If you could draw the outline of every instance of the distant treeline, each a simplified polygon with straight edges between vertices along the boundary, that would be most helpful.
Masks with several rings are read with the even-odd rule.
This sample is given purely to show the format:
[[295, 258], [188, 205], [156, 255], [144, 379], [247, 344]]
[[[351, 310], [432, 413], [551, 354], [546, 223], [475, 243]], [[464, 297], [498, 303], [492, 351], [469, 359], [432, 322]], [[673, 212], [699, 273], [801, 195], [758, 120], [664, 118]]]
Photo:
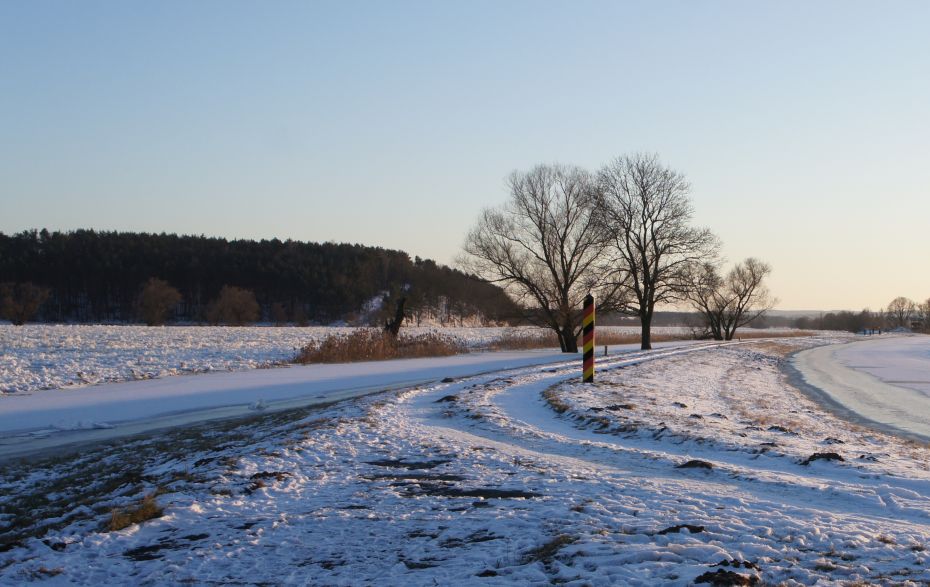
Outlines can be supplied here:
[[140, 292], [151, 278], [163, 280], [179, 291], [181, 298], [169, 319], [193, 322], [206, 321], [209, 305], [226, 285], [252, 292], [259, 306], [261, 320], [327, 323], [339, 321], [377, 323], [392, 312], [396, 300], [404, 296], [409, 318], [447, 324], [500, 322], [516, 316], [515, 305], [500, 288], [430, 260], [412, 259], [404, 252], [360, 245], [272, 240], [253, 241], [178, 235], [82, 230], [55, 233], [43, 230], [0, 236], [0, 282], [10, 288], [30, 283], [42, 289], [43, 300], [36, 319], [47, 321], [102, 322], [138, 321]]

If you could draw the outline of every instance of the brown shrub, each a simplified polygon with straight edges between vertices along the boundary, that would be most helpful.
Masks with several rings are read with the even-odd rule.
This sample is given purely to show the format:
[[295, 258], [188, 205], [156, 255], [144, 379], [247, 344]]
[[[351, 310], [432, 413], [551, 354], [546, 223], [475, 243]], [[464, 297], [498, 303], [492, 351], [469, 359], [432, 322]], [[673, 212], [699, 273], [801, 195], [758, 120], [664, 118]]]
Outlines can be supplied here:
[[270, 312], [270, 317], [273, 323], [277, 326], [285, 325], [288, 321], [288, 315], [284, 304], [280, 302], [276, 302], [271, 305]]
[[213, 324], [226, 324], [239, 326], [257, 321], [260, 316], [260, 308], [252, 291], [237, 287], [227, 285], [222, 288], [218, 297], [208, 305], [206, 313], [207, 320]]
[[148, 280], [142, 289], [136, 301], [137, 311], [140, 317], [149, 326], [163, 325], [182, 299], [180, 292], [166, 281], [153, 277]]
[[40, 307], [47, 299], [50, 293], [48, 289], [29, 282], [24, 283], [8, 283], [0, 284], [0, 318], [7, 319], [15, 325], [22, 325], [34, 317]]
[[314, 342], [304, 347], [295, 359], [296, 363], [332, 363], [443, 356], [448, 356], [468, 352], [468, 348], [457, 339], [437, 333], [430, 333], [409, 337], [394, 338], [380, 329], [361, 329], [347, 335], [332, 335], [318, 342]]
[[163, 509], [156, 503], [154, 494], [150, 494], [145, 496], [138, 506], [124, 509], [113, 509], [108, 527], [109, 531], [117, 531], [132, 525], [163, 516]]

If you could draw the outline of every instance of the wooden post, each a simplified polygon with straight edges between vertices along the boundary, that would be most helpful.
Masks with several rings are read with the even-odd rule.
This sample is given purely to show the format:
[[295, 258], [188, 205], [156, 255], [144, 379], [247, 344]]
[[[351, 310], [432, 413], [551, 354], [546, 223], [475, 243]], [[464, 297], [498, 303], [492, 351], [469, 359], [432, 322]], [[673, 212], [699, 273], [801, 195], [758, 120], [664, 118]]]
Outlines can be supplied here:
[[584, 300], [583, 313], [583, 382], [588, 383], [594, 383], [594, 378], [595, 360], [594, 356], [595, 336], [594, 328], [595, 326], [595, 305], [593, 296], [589, 294]]

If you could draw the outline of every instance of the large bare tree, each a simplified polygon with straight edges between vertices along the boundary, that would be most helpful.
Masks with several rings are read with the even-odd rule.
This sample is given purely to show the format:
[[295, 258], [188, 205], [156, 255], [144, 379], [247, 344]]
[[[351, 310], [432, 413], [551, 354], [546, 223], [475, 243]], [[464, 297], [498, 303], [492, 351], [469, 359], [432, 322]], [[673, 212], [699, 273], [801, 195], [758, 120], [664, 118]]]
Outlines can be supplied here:
[[690, 286], [688, 296], [693, 306], [702, 316], [711, 336], [716, 340], [732, 340], [737, 329], [759, 317], [772, 308], [776, 302], [770, 295], [763, 281], [771, 272], [771, 266], [755, 258], [748, 258], [732, 268], [725, 276], [721, 276], [716, 264], [709, 262], [696, 264], [689, 273]]
[[515, 172], [509, 177], [510, 199], [503, 207], [485, 210], [466, 239], [461, 264], [468, 270], [489, 281], [502, 284], [526, 309], [526, 318], [532, 323], [552, 329], [556, 333], [563, 352], [578, 352], [577, 338], [581, 329], [581, 310], [584, 297], [590, 292], [597, 298], [599, 311], [614, 308], [618, 286], [611, 284], [610, 273], [604, 264], [608, 240], [593, 219], [593, 177], [583, 169], [559, 165], [540, 165], [527, 172]]
[[889, 303], [887, 310], [887, 316], [890, 322], [891, 328], [908, 328], [911, 324], [911, 318], [913, 318], [917, 309], [915, 302], [905, 297], [897, 297]]
[[690, 186], [683, 175], [664, 166], [655, 155], [638, 154], [616, 158], [597, 173], [598, 217], [605, 231], [610, 234], [615, 256], [616, 278], [624, 299], [628, 300], [623, 309], [626, 313], [638, 316], [641, 322], [641, 348], [651, 349], [651, 325], [656, 305], [685, 300], [688, 288], [688, 269], [696, 263], [715, 259], [719, 243], [710, 230], [692, 227], [692, 209], [689, 197]]

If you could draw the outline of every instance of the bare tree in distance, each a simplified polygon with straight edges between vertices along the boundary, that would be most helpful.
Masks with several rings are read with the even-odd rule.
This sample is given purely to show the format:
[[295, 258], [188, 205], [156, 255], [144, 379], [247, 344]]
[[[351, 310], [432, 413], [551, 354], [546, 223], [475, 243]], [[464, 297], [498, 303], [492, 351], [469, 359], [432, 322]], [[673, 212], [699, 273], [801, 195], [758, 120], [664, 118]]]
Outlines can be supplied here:
[[179, 291], [164, 280], [152, 277], [144, 285], [136, 301], [136, 311], [147, 325], [152, 326], [163, 325], [175, 310], [178, 304], [183, 300]]
[[527, 172], [515, 172], [509, 177], [510, 199], [503, 207], [485, 210], [466, 238], [460, 263], [467, 270], [488, 281], [500, 284], [526, 308], [525, 318], [532, 323], [549, 328], [557, 333], [562, 352], [578, 352], [577, 337], [581, 330], [581, 312], [583, 299], [589, 292], [596, 296], [599, 312], [615, 308], [619, 287], [611, 283], [610, 269], [604, 263], [608, 240], [594, 219], [593, 177], [582, 168], [558, 165], [540, 165]]
[[888, 304], [887, 311], [887, 316], [890, 322], [890, 328], [896, 328], [898, 327], [905, 328], [910, 328], [911, 319], [915, 314], [918, 306], [911, 300], [905, 297], [897, 297]]
[[920, 327], [923, 332], [930, 332], [930, 297], [927, 300], [917, 305], [917, 318], [920, 323]]
[[764, 280], [771, 272], [771, 266], [758, 259], [750, 257], [733, 267], [725, 276], [721, 276], [716, 265], [709, 262], [696, 264], [689, 273], [690, 286], [688, 293], [689, 299], [696, 310], [701, 313], [711, 336], [716, 340], [732, 340], [737, 329], [760, 317], [777, 303], [764, 284]]
[[217, 298], [208, 304], [206, 315], [208, 321], [212, 324], [225, 324], [240, 326], [257, 321], [260, 317], [260, 308], [252, 291], [233, 286], [224, 285]]
[[36, 285], [30, 282], [24, 283], [0, 283], [0, 319], [7, 319], [14, 325], [23, 325], [34, 317], [44, 302], [48, 299], [50, 292], [48, 288]]
[[597, 175], [598, 214], [603, 228], [610, 236], [616, 256], [616, 275], [622, 296], [628, 301], [623, 308], [624, 313], [638, 316], [641, 322], [641, 349], [651, 349], [651, 325], [656, 305], [685, 300], [687, 295], [689, 270], [694, 264], [715, 260], [719, 246], [717, 238], [707, 229], [691, 227], [692, 209], [689, 197], [690, 186], [683, 175], [663, 165], [656, 155], [637, 154], [618, 158], [601, 169]]

